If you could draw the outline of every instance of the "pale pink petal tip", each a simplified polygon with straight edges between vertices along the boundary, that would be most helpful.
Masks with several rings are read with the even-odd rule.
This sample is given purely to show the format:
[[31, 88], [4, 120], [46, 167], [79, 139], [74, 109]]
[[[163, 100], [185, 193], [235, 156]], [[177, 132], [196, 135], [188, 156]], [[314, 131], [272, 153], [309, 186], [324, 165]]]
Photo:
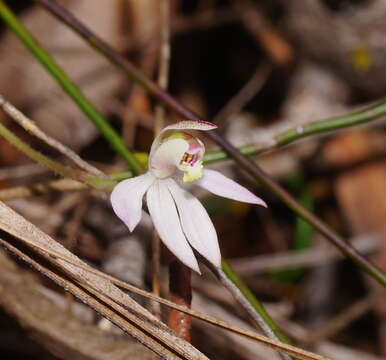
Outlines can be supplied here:
[[263, 207], [267, 208], [268, 206], [265, 201], [255, 195], [256, 201], [255, 199], [255, 204], [263, 206]]
[[207, 121], [197, 121], [203, 128], [203, 130], [211, 130], [216, 129], [219, 127], [215, 124]]
[[195, 183], [216, 195], [242, 202], [254, 204], [263, 206], [267, 208], [267, 204], [261, 199], [247, 189], [236, 182], [217, 171], [206, 169], [204, 172], [204, 176]]

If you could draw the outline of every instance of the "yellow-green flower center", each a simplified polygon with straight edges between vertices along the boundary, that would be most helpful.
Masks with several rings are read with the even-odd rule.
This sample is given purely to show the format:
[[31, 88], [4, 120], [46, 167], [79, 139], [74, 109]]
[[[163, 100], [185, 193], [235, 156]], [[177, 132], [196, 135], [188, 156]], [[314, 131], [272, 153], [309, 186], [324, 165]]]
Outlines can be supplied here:
[[183, 155], [180, 161], [178, 166], [180, 170], [184, 171], [183, 180], [185, 182], [191, 182], [200, 179], [203, 175], [203, 170], [202, 160], [205, 148], [202, 142], [198, 139], [190, 134], [183, 132], [176, 132], [166, 139], [168, 140], [174, 139], [178, 138], [183, 139], [189, 144], [189, 148]]
[[191, 182], [200, 179], [203, 175], [203, 168], [202, 161], [198, 161], [195, 165], [195, 166], [180, 164], [180, 168], [184, 171], [183, 181], [186, 182]]

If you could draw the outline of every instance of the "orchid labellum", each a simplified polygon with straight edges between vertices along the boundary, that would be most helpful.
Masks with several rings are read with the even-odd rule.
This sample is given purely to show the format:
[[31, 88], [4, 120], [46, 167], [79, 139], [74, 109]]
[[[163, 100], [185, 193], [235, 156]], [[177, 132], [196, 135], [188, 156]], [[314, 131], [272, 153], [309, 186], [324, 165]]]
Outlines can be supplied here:
[[149, 157], [149, 169], [147, 173], [121, 182], [115, 187], [111, 195], [111, 203], [116, 214], [132, 232], [142, 217], [142, 200], [145, 194], [149, 212], [159, 236], [168, 249], [184, 264], [199, 273], [199, 267], [192, 248], [216, 266], [221, 267], [221, 256], [216, 231], [203, 205], [191, 194], [183, 188], [183, 183], [191, 182], [217, 195], [243, 202], [266, 206], [264, 202], [248, 190], [219, 172], [203, 168], [202, 160], [205, 151], [204, 144], [197, 138], [187, 132], [187, 130], [196, 130], [207, 131], [216, 128], [214, 124], [207, 122], [182, 121], [163, 129], [153, 142]]

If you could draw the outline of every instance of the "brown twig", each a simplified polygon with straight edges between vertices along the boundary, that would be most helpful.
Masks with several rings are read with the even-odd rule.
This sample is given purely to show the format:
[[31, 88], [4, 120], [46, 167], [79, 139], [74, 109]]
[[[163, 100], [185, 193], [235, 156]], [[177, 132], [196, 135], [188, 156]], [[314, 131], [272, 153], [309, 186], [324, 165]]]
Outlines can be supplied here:
[[83, 218], [86, 212], [87, 208], [89, 204], [89, 193], [81, 193], [78, 199], [78, 203], [75, 206], [70, 220], [66, 223], [65, 227], [66, 243], [66, 247], [70, 250], [74, 249], [77, 244], [79, 234]]
[[311, 335], [306, 339], [306, 344], [313, 344], [321, 342], [328, 338], [333, 336], [338, 332], [346, 327], [354, 321], [366, 313], [371, 310], [376, 300], [375, 295], [371, 295], [363, 299], [358, 301], [353, 304], [333, 318], [324, 325], [310, 332]]
[[47, 214], [42, 219], [40, 223], [40, 228], [49, 233], [55, 233], [60, 226], [62, 226], [65, 213], [72, 210], [78, 205], [80, 201], [80, 197], [81, 193], [72, 193], [65, 196], [60, 196], [58, 200], [50, 206], [46, 206]]
[[271, 72], [271, 66], [265, 65], [256, 69], [254, 73], [250, 78], [244, 85], [213, 118], [212, 121], [217, 124], [226, 122], [231, 116], [241, 111], [242, 109], [256, 94], [262, 88]]
[[[170, 41], [170, 17], [171, 5], [169, 0], [161, 0], [159, 5], [160, 7], [160, 31], [161, 35], [159, 57], [158, 74], [158, 78], [157, 82], [160, 87], [167, 90], [169, 79], [170, 55], [171, 52]], [[159, 296], [160, 292], [160, 272], [161, 250], [161, 245], [158, 233], [154, 229], [152, 240], [152, 290], [153, 294]], [[166, 112], [164, 106], [161, 104], [157, 104], [155, 111], [154, 136], [157, 136], [161, 131], [164, 126]], [[152, 309], [159, 317], [161, 311], [159, 303], [155, 302], [152, 302]], [[178, 335], [179, 333], [178, 329], [171, 327]], [[170, 325], [174, 325], [173, 320]], [[183, 316], [187, 316], [184, 313]]]
[[45, 183], [40, 183], [34, 184], [27, 186], [20, 186], [3, 189], [0, 190], [0, 200], [5, 201], [20, 198], [26, 198], [38, 195], [43, 195], [55, 191], [62, 192], [75, 191], [79, 191], [84, 190], [89, 188], [86, 184], [70, 179], [61, 179]]
[[39, 164], [35, 163], [31, 163], [29, 164], [25, 164], [16, 166], [1, 168], [0, 171], [0, 180], [18, 179], [21, 178], [37, 175], [41, 175], [46, 173], [50, 171], [49, 170]]
[[[311, 248], [301, 252], [295, 251], [288, 251], [241, 258], [230, 261], [232, 267], [239, 275], [248, 276], [254, 276], [260, 274], [301, 267], [315, 267], [342, 259], [342, 255], [332, 246], [326, 247], [321, 247]], [[363, 254], [371, 254], [376, 252], [380, 246], [380, 239], [376, 236], [359, 236], [349, 241]]]
[[245, 28], [255, 37], [258, 42], [265, 51], [272, 62], [274, 64], [278, 66], [288, 66], [293, 60], [293, 51], [289, 44], [276, 30], [260, 13], [258, 9], [254, 5], [252, 1], [248, 0], [233, 0], [235, 10], [243, 12], [240, 15]]
[[[157, 82], [161, 89], [167, 90], [169, 81], [170, 55], [171, 57], [170, 34], [170, 0], [160, 0], [160, 21], [161, 39], [159, 59], [158, 78]], [[155, 126], [154, 128], [155, 134], [158, 134], [164, 126], [165, 116], [165, 107], [161, 104], [157, 104], [155, 112]]]

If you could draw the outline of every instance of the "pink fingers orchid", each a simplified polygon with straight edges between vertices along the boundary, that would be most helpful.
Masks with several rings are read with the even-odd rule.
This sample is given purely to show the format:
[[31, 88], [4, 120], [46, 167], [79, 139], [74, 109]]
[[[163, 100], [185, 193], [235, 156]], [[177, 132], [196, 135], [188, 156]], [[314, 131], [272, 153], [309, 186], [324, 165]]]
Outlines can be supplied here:
[[112, 206], [117, 216], [126, 224], [130, 231], [134, 230], [142, 215], [142, 201], [145, 194], [149, 212], [159, 236], [165, 245], [182, 263], [199, 273], [199, 267], [193, 249], [199, 253], [217, 267], [221, 267], [221, 256], [216, 231], [203, 205], [191, 194], [182, 187], [183, 183], [192, 182], [216, 195], [243, 202], [266, 206], [264, 201], [239, 184], [216, 171], [203, 168], [204, 144], [197, 138], [187, 132], [187, 130], [209, 131], [218, 127], [208, 122], [181, 121], [181, 122], [165, 127], [155, 139], [152, 145], [149, 157], [149, 168], [147, 173], [121, 182], [115, 187], [111, 195]]

